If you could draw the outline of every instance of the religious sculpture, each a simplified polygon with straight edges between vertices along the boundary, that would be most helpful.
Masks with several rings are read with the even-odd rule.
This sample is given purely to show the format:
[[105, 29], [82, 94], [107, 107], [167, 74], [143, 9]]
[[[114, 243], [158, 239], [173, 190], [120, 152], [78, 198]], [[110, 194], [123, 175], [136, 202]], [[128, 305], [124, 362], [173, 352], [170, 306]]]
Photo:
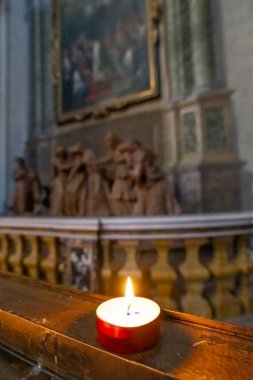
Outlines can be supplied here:
[[158, 165], [156, 157], [152, 151], [146, 150], [143, 155], [142, 159], [138, 163], [134, 173], [136, 184], [137, 201], [134, 208], [133, 215], [171, 215], [180, 213], [180, 208], [170, 189], [169, 183], [164, 174]]
[[108, 133], [105, 138], [105, 143], [109, 150], [108, 154], [102, 158], [96, 161], [99, 165], [111, 163], [114, 165], [114, 174], [113, 181], [110, 193], [110, 201], [112, 209], [113, 215], [119, 216], [126, 215], [131, 215], [132, 213], [133, 202], [135, 201], [135, 196], [133, 187], [131, 183], [129, 168], [129, 158], [125, 151], [125, 145], [119, 140], [117, 136], [111, 133]]
[[[108, 153], [102, 157], [97, 157], [92, 150], [77, 143], [66, 149], [62, 147], [57, 147], [53, 163], [54, 176], [50, 198], [50, 215], [55, 216], [124, 216], [165, 215], [180, 214], [180, 207], [174, 196], [167, 179], [160, 166], [156, 155], [150, 150], [143, 147], [140, 142], [129, 139], [122, 141], [113, 133], [108, 133], [105, 137], [105, 143], [108, 148]], [[43, 195], [43, 188], [35, 171], [27, 166], [23, 158], [19, 157], [15, 160], [17, 167], [13, 174], [15, 185], [12, 203], [13, 212], [17, 215], [30, 214], [41, 215], [41, 206]], [[109, 165], [113, 166], [110, 179], [107, 170]]]
[[102, 172], [97, 162], [95, 154], [89, 149], [83, 149], [83, 163], [85, 164], [86, 172], [86, 210], [85, 215], [90, 216], [107, 216], [111, 215], [111, 209], [109, 199], [109, 184], [103, 176]]
[[42, 188], [40, 180], [36, 172], [30, 167], [28, 167], [28, 192], [29, 202], [31, 205], [31, 211], [33, 215], [39, 215], [41, 212], [41, 202]]
[[166, 215], [177, 214], [181, 211], [175, 198], [171, 193], [169, 184], [159, 165], [157, 158], [153, 152], [142, 147], [140, 142], [128, 139], [122, 144], [122, 148], [129, 157], [128, 159], [130, 175], [132, 179], [132, 184], [136, 198], [136, 201], [133, 208], [132, 215], [136, 216], [149, 215]]
[[15, 182], [15, 185], [12, 200], [12, 211], [15, 215], [36, 214], [38, 213], [39, 204], [40, 200], [40, 195], [41, 187], [39, 179], [36, 173], [32, 168], [28, 167], [24, 158], [22, 157], [16, 157], [16, 168], [13, 173], [12, 177]]
[[65, 214], [72, 216], [81, 216], [85, 215], [86, 205], [86, 200], [85, 167], [83, 161], [83, 149], [81, 144], [77, 143], [68, 149], [68, 161], [70, 167], [66, 183], [65, 209]]
[[67, 154], [66, 150], [62, 147], [57, 147], [55, 154], [55, 157], [53, 161], [54, 178], [51, 193], [51, 206], [50, 211], [51, 215], [56, 216], [65, 215], [65, 193], [67, 181], [67, 178], [70, 167], [69, 163], [67, 161]]
[[109, 187], [107, 182], [104, 178], [96, 161], [96, 157], [93, 151], [84, 147], [80, 144], [75, 144], [67, 150], [61, 147], [56, 148], [55, 157], [53, 163], [55, 177], [54, 178], [51, 195], [51, 215], [88, 216], [106, 216], [111, 215], [109, 200]]

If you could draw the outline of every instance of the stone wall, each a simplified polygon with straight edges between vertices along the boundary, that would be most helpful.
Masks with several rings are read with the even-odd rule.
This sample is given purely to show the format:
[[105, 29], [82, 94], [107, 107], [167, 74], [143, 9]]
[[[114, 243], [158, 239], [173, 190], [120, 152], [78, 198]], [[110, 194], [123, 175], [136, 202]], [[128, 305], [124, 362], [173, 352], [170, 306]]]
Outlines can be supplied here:
[[[0, 76], [1, 99], [0, 103], [1, 111], [0, 172], [0, 180], [3, 184], [0, 190], [0, 213], [5, 202], [10, 200], [12, 182], [9, 177], [16, 154], [26, 154], [29, 162], [38, 172], [43, 184], [47, 185], [51, 184], [52, 174], [51, 163], [55, 147], [59, 145], [68, 146], [78, 141], [91, 148], [99, 155], [105, 152], [103, 138], [109, 130], [115, 132], [122, 138], [133, 137], [152, 149], [158, 154], [165, 169], [175, 174], [174, 182], [185, 184], [180, 193], [186, 205], [184, 210], [188, 212], [219, 211], [230, 211], [230, 205], [225, 201], [209, 208], [215, 181], [227, 189], [234, 175], [237, 179], [228, 199], [232, 199], [231, 210], [239, 209], [241, 204], [237, 200], [240, 196], [240, 186], [243, 190], [242, 206], [245, 210], [251, 207], [252, 197], [250, 190], [253, 169], [251, 113], [252, 104], [253, 70], [252, 27], [253, 6], [251, 0], [246, 0], [239, 6], [237, 0], [206, 0], [204, 4], [197, 0], [181, 1], [177, 0], [161, 1], [161, 17], [159, 27], [158, 69], [160, 78], [160, 95], [155, 99], [113, 113], [103, 118], [57, 126], [54, 109], [55, 105], [53, 87], [51, 43], [52, 39], [51, 7], [52, 3], [48, 0], [31, 0], [28, 7], [24, 0], [10, 0], [5, 19], [8, 23], [6, 32], [2, 21], [0, 48], [2, 58]], [[229, 140], [227, 152], [223, 153], [219, 147], [211, 152], [210, 145], [205, 140], [204, 112], [207, 107], [230, 108], [224, 129]], [[216, 181], [218, 165], [210, 172], [210, 164], [216, 164], [221, 158], [227, 170], [224, 176], [221, 171]], [[199, 184], [194, 180], [187, 191], [188, 178], [195, 178], [195, 173], [199, 180]], [[195, 114], [196, 125], [184, 117], [190, 114]], [[226, 101], [218, 100], [222, 91], [227, 94]], [[244, 170], [241, 175], [241, 160], [245, 162]], [[187, 205], [187, 198], [194, 200], [192, 205]], [[199, 197], [198, 205], [194, 207], [195, 197]], [[229, 169], [229, 161], [235, 164], [234, 168]], [[195, 147], [191, 144], [196, 133]], [[188, 127], [189, 137], [183, 135]], [[0, 12], [1, 22], [5, 13]], [[230, 89], [235, 90], [234, 94], [230, 96]], [[203, 181], [211, 186], [202, 186]], [[204, 207], [202, 200], [209, 203]], [[215, 176], [207, 176], [215, 171]], [[184, 125], [186, 119], [190, 124]], [[193, 175], [188, 171], [192, 168]], [[6, 49], [8, 53], [4, 58]]]

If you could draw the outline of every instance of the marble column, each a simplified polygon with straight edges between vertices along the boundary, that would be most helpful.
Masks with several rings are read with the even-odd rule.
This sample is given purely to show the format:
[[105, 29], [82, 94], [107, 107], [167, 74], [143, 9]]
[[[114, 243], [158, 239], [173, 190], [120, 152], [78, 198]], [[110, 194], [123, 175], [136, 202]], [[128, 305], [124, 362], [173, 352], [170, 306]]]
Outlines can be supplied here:
[[167, 3], [168, 18], [167, 16], [168, 30], [168, 44], [169, 62], [170, 72], [171, 94], [173, 99], [183, 98], [191, 89], [192, 83], [192, 71], [190, 45], [189, 11], [189, 4], [183, 0], [171, 0], [171, 1]]
[[178, 84], [179, 94], [181, 98], [185, 93], [185, 74], [184, 57], [184, 53], [183, 34], [182, 36], [183, 30], [183, 25], [184, 21], [182, 17], [181, 3], [179, 0], [175, 0], [174, 2], [175, 12], [175, 28], [174, 32], [176, 35], [176, 50], [177, 60], [178, 80]]
[[189, 0], [190, 12], [191, 39], [192, 51], [193, 74], [194, 80], [194, 89], [196, 90], [209, 89], [212, 83], [214, 78], [214, 74], [213, 45], [211, 34], [211, 11], [210, 0]]
[[167, 11], [168, 15], [167, 19], [168, 31], [168, 48], [169, 60], [168, 58], [169, 64], [170, 80], [171, 90], [171, 97], [174, 98], [178, 96], [180, 92], [179, 82], [178, 67], [177, 44], [177, 37], [176, 14], [176, 6], [177, 0], [172, 0], [167, 3]]

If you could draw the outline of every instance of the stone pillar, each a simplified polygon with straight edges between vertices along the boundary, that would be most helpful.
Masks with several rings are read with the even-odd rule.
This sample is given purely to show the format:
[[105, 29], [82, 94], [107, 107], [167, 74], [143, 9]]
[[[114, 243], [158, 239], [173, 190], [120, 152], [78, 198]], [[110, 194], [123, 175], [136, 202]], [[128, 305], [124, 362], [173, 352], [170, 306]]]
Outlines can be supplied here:
[[171, 97], [177, 97], [180, 92], [178, 76], [178, 68], [177, 45], [177, 38], [176, 15], [176, 4], [177, 0], [171, 0], [167, 5], [168, 21], [167, 26], [168, 24], [168, 40], [169, 62], [170, 79], [171, 89]]
[[30, 7], [30, 26], [32, 39], [31, 42], [31, 59], [33, 63], [32, 72], [32, 81], [31, 86], [32, 90], [35, 95], [32, 100], [32, 120], [27, 147], [27, 155], [30, 163], [36, 170], [43, 185], [50, 185], [51, 181], [50, 169], [51, 167], [51, 149], [50, 138], [52, 134], [54, 121], [53, 107], [54, 103], [53, 98], [52, 69], [52, 20], [51, 16], [52, 8], [52, 2], [47, 0], [32, 0]]
[[177, 60], [178, 80], [178, 84], [180, 98], [181, 97], [185, 95], [185, 72], [184, 51], [183, 34], [183, 23], [184, 23], [182, 11], [181, 6], [181, 1], [176, 0], [175, 3], [175, 20], [176, 28], [174, 33], [176, 34], [176, 48]]
[[34, 100], [34, 114], [33, 116], [36, 128], [34, 132], [35, 137], [43, 138], [47, 135], [48, 129], [53, 122], [53, 97], [52, 74], [52, 40], [53, 36], [52, 23], [52, 2], [47, 0], [33, 0], [33, 5], [30, 11], [30, 22], [32, 26], [33, 35], [32, 44], [32, 54], [34, 82], [32, 84], [35, 95]]
[[4, 205], [6, 201], [6, 196], [7, 190], [6, 186], [7, 178], [7, 171], [6, 173], [7, 165], [6, 161], [7, 157], [7, 124], [8, 102], [8, 60], [9, 56], [8, 51], [8, 31], [7, 6], [8, 0], [2, 0], [0, 3], [0, 69], [0, 185], [0, 214], [4, 212]]
[[241, 186], [240, 181], [241, 163], [235, 150], [232, 121], [231, 100], [231, 96], [232, 92], [228, 90], [220, 90], [218, 91], [209, 91], [198, 96], [192, 96], [184, 100], [177, 104], [178, 124], [180, 132], [179, 149], [179, 156], [180, 158], [177, 169], [182, 209], [186, 213], [217, 212], [239, 211], [241, 208]]
[[[176, 0], [168, 2], [169, 59], [171, 72], [172, 102], [169, 112], [170, 116], [169, 123], [170, 130], [176, 131], [174, 144], [177, 148], [176, 162], [173, 162], [175, 176], [179, 190], [182, 209], [184, 213], [216, 212], [236, 211], [241, 209], [241, 185], [239, 180], [235, 182], [234, 178], [240, 178], [242, 164], [239, 159], [234, 141], [234, 130], [231, 106], [231, 96], [233, 92], [229, 89], [217, 87], [215, 63], [215, 47], [213, 43], [212, 26], [213, 21], [211, 12], [212, 0]], [[213, 195], [219, 193], [219, 198]]]
[[30, 70], [29, 47], [29, 31], [26, 18], [27, 12], [27, 2], [24, 0], [2, 0], [0, 3], [1, 8], [0, 17], [0, 56], [1, 60], [0, 69], [0, 86], [1, 90], [0, 105], [0, 200], [0, 212], [4, 211], [3, 202], [6, 206], [11, 204], [12, 185], [11, 174], [13, 170], [15, 156], [24, 155], [24, 149], [27, 138], [29, 119], [29, 107], [30, 95], [29, 80]]
[[42, 16], [42, 28], [43, 32], [42, 39], [43, 71], [42, 75], [43, 79], [42, 83], [44, 111], [43, 120], [44, 120], [43, 131], [47, 136], [51, 134], [54, 124], [55, 120], [54, 111], [54, 94], [52, 82], [52, 67], [53, 63], [52, 52], [52, 37], [53, 33], [52, 18], [52, 12], [53, 2], [49, 0], [43, 3]]
[[34, 95], [33, 102], [34, 112], [33, 117], [35, 124], [35, 135], [41, 135], [42, 127], [42, 67], [41, 40], [41, 0], [34, 0], [34, 7], [32, 15], [33, 15], [33, 33], [34, 31], [32, 44], [33, 50], [33, 54], [32, 58], [34, 67], [34, 79], [33, 88], [35, 96]]
[[213, 46], [210, 31], [211, 33], [211, 20], [210, 15], [211, 9], [209, 0], [189, 0], [190, 8], [190, 15], [191, 37], [193, 69], [194, 85], [195, 90], [204, 89], [209, 88], [213, 81], [214, 77], [214, 61], [212, 58]]

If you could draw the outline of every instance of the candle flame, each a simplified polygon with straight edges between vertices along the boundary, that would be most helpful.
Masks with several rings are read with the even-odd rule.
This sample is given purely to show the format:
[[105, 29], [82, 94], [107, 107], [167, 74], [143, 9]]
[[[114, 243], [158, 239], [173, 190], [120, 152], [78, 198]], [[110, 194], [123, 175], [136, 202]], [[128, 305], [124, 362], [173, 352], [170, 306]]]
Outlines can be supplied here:
[[130, 298], [134, 297], [134, 293], [131, 279], [130, 278], [130, 277], [127, 278], [126, 287], [125, 296], [129, 298]]

